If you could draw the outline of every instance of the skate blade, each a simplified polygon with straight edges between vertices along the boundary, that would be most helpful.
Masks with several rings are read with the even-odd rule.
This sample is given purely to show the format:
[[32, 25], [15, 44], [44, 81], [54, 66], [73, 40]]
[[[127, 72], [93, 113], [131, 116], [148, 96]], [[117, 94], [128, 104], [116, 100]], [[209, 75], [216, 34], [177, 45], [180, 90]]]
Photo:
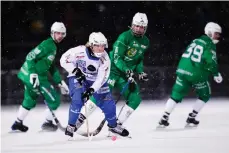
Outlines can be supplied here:
[[156, 130], [162, 130], [167, 128], [169, 126], [162, 125], [158, 125], [156, 128]]
[[186, 125], [184, 127], [188, 129], [198, 128], [197, 127], [199, 126], [191, 123], [186, 123]]
[[27, 133], [19, 130], [12, 130], [8, 132], [9, 134], [18, 133]]
[[52, 130], [42, 129], [37, 132], [39, 133], [52, 133], [58, 131], [56, 130]]
[[111, 138], [116, 137], [116, 139], [119, 138], [126, 138], [131, 139], [133, 138], [129, 135], [127, 136], [121, 136], [121, 135], [110, 132], [109, 132], [107, 136], [107, 138]]

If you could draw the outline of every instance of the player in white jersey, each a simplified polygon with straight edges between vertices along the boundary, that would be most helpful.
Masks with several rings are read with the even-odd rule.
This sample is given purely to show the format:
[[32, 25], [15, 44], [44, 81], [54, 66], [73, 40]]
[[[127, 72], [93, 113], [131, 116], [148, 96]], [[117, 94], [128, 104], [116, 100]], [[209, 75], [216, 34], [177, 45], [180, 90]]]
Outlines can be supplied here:
[[61, 66], [70, 74], [68, 75], [69, 83], [70, 95], [72, 100], [69, 110], [68, 125], [64, 134], [73, 137], [73, 133], [77, 130], [76, 122], [78, 120], [81, 109], [84, 104], [92, 95], [98, 101], [97, 106], [101, 108], [105, 115], [105, 117], [108, 123], [109, 130], [122, 136], [128, 136], [129, 132], [121, 126], [117, 124], [116, 119], [116, 107], [107, 82], [110, 72], [110, 60], [108, 55], [104, 49], [108, 47], [107, 40], [104, 35], [100, 32], [92, 32], [89, 37], [89, 42], [85, 45], [78, 46], [70, 49], [61, 56], [60, 62]]

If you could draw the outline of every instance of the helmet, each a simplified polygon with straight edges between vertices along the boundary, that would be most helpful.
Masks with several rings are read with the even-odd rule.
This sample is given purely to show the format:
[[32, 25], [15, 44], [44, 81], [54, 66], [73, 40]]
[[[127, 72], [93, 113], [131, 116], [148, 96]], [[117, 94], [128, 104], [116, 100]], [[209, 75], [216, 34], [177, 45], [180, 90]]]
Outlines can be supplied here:
[[54, 32], [59, 32], [64, 33], [64, 37], [66, 37], [66, 29], [65, 25], [61, 22], [57, 22], [53, 23], [53, 25], [51, 27], [51, 35], [54, 40]]
[[133, 25], [138, 26], [143, 26], [145, 29], [143, 34], [140, 35], [144, 35], [146, 31], [148, 25], [148, 21], [147, 17], [145, 13], [139, 13], [139, 12], [135, 14], [132, 21], [132, 27], [131, 28], [134, 34], [139, 35], [135, 33], [133, 29]]
[[[108, 45], [106, 37], [100, 32], [92, 32], [89, 37], [89, 44], [90, 46], [97, 45], [105, 45], [105, 48], [108, 48]], [[101, 57], [103, 53], [95, 53], [93, 54], [97, 57]]]
[[213, 39], [214, 35], [215, 32], [222, 33], [222, 29], [221, 28], [218, 24], [213, 22], [208, 22], [210, 23], [207, 23], [204, 30], [206, 35], [211, 38], [214, 44], [218, 43], [219, 41], [220, 40]]
[[100, 32], [92, 32], [89, 37], [89, 44], [90, 46], [97, 45], [105, 45], [105, 48], [108, 48], [108, 45], [106, 37]]

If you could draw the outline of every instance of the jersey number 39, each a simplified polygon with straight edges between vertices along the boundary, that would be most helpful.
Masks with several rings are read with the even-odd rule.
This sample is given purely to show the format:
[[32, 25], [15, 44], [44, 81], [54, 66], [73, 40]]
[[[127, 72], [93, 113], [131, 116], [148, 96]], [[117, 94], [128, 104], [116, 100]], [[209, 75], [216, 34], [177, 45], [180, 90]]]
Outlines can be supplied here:
[[199, 62], [201, 61], [201, 57], [203, 53], [203, 47], [199, 45], [195, 44], [197, 43], [192, 43], [186, 51], [186, 52], [183, 53], [182, 57], [186, 58], [190, 58], [191, 55], [191, 60], [195, 62]]

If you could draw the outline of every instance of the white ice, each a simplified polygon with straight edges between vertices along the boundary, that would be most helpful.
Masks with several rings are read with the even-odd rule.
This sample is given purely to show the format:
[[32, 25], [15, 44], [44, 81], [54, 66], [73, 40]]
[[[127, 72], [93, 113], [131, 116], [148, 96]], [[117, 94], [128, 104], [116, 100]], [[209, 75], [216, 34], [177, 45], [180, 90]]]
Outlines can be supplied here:
[[[29, 126], [29, 131], [26, 133], [9, 133], [11, 126], [15, 119], [17, 110], [19, 106], [2, 106], [1, 115], [1, 152], [4, 153], [229, 153], [229, 99], [211, 99], [205, 106], [197, 118], [200, 120], [200, 125], [196, 128], [188, 129], [184, 127], [187, 116], [192, 109], [195, 100], [184, 100], [183, 103], [177, 105], [170, 117], [170, 127], [164, 130], [156, 130], [156, 127], [163, 112], [166, 100], [160, 101], [155, 100], [144, 102], [139, 107], [124, 125], [130, 132], [132, 139], [124, 138], [119, 138], [115, 141], [113, 141], [107, 137], [107, 126], [105, 125], [102, 131], [90, 141], [85, 137], [75, 134], [73, 140], [69, 141], [67, 137], [60, 130], [51, 133], [39, 132], [44, 119], [44, 105], [40, 105], [30, 112], [24, 122], [25, 125]], [[90, 131], [93, 131], [99, 124], [103, 118], [103, 115], [98, 108], [89, 119], [89, 123]], [[66, 126], [68, 117], [68, 105], [62, 105], [56, 113], [62, 124]], [[120, 102], [117, 108], [117, 113], [123, 104], [123, 102]], [[80, 128], [82, 131], [86, 131], [86, 127], [85, 125]]]

